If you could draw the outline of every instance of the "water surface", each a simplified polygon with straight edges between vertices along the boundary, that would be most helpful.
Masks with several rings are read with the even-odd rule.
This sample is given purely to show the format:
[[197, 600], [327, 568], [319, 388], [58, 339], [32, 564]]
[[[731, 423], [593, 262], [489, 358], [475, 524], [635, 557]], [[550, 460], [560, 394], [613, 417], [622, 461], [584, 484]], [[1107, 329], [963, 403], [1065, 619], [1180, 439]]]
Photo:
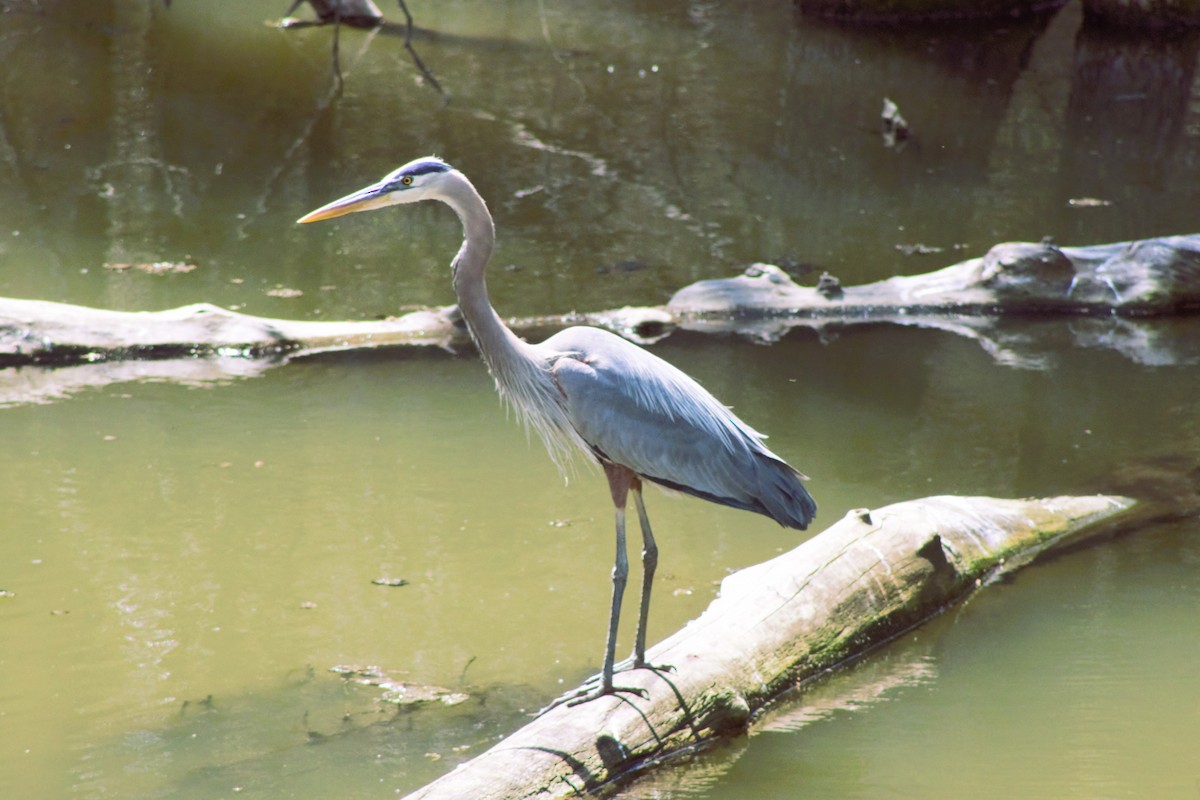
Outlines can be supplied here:
[[[936, 269], [1009, 239], [1085, 244], [1195, 231], [1197, 146], [1194, 92], [1195, 40], [1180, 39], [1128, 51], [1179, 67], [1100, 107], [1079, 65], [1118, 55], [1121, 43], [1089, 36], [1073, 3], [1053, 18], [978, 29], [852, 30], [802, 20], [787, 2], [677, 3], [445, 2], [412, 9], [428, 32], [414, 41], [451, 100], [423, 83], [396, 36], [341, 32], [342, 93], [330, 75], [330, 30], [281, 31], [263, 25], [283, 3], [42, 2], [9, 4], [0, 33], [6, 80], [0, 83], [0, 294], [139, 311], [205, 301], [281, 318], [366, 319], [452, 301], [447, 269], [460, 229], [444, 207], [412, 207], [299, 228], [295, 218], [419, 155], [438, 152], [472, 177], [491, 205], [501, 236], [489, 284], [504, 315], [658, 304], [691, 280], [732, 275], [754, 260], [783, 263], [808, 282], [823, 268], [852, 283]], [[231, 363], [183, 384], [144, 377], [38, 394], [45, 372], [2, 373], [0, 497], [0, 796], [53, 798], [388, 797], [414, 790], [513, 729], [538, 705], [597, 669], [608, 602], [612, 514], [603, 480], [583, 466], [565, 480], [503, 410], [474, 354], [431, 351], [317, 358], [273, 367]], [[750, 739], [628, 790], [632, 797], [1196, 797], [1200, 782], [1191, 749], [1199, 722], [1200, 557], [1194, 516], [1035, 567], [803, 694]], [[902, 327], [851, 328], [825, 337], [797, 330], [769, 346], [734, 337], [675, 334], [654, 347], [771, 436], [771, 447], [812, 476], [823, 528], [850, 509], [943, 493], [1025, 496], [1157, 484], [1200, 457], [1196, 366], [1086, 335], [1084, 321], [1020, 324], [1042, 368], [1014, 368], [968, 338]], [[701, 613], [724, 575], [799, 544], [804, 535], [744, 513], [651, 493], [648, 500], [663, 551], [650, 637], [657, 640]], [[329, 671], [336, 665], [377, 665], [397, 679], [470, 692], [468, 703], [396, 711]], [[902, 150], [885, 149], [877, 127], [884, 96], [899, 103], [915, 134]], [[155, 275], [103, 266], [160, 261], [195, 264], [188, 273]], [[1155, 328], [1186, 340], [1197, 332], [1186, 322]]]

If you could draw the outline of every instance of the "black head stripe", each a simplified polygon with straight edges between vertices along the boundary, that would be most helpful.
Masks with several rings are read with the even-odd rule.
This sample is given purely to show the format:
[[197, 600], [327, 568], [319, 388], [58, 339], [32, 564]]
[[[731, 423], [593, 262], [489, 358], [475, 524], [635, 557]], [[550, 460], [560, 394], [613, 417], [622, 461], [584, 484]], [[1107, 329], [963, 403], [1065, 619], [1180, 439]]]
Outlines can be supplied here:
[[439, 159], [430, 158], [417, 161], [403, 167], [390, 175], [383, 186], [381, 191], [388, 192], [406, 189], [408, 185], [403, 182], [406, 178], [411, 183], [414, 178], [435, 173], [443, 173], [451, 171], [452, 167]]
[[447, 164], [439, 160], [430, 159], [415, 164], [405, 173], [415, 177], [431, 173], [446, 172], [450, 171], [451, 167]]

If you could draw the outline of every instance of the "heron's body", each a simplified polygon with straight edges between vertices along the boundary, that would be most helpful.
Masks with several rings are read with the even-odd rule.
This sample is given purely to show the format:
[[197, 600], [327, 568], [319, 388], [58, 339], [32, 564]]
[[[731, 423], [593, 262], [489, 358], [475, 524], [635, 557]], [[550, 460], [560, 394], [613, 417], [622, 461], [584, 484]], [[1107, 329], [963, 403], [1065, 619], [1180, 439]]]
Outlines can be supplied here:
[[811, 503], [794, 470], [765, 447], [759, 434], [739, 419], [685, 373], [647, 351], [614, 334], [596, 328], [576, 327], [564, 330], [532, 349], [543, 359], [571, 426], [596, 460], [628, 468], [641, 479], [727, 506], [762, 513], [789, 527], [805, 527], [812, 515]]
[[619, 690], [612, 682], [616, 633], [627, 570], [625, 551], [625, 510], [628, 493], [634, 494], [644, 539], [642, 600], [632, 666], [644, 668], [645, 627], [657, 551], [641, 497], [642, 480], [718, 503], [763, 514], [786, 526], [804, 529], [817, 508], [801, 482], [806, 478], [765, 447], [760, 434], [739, 419], [689, 376], [651, 353], [607, 331], [588, 327], [571, 327], [536, 345], [523, 342], [504, 325], [488, 301], [484, 272], [494, 245], [494, 227], [485, 203], [464, 175], [438, 159], [411, 161], [376, 184], [320, 208], [300, 220], [307, 223], [352, 212], [426, 199], [440, 200], [453, 208], [464, 224], [464, 243], [453, 263], [453, 281], [461, 313], [501, 393], [530, 427], [536, 429], [559, 466], [576, 453], [602, 464], [616, 508], [617, 547], [607, 645], [600, 686], [578, 698], [585, 699]]

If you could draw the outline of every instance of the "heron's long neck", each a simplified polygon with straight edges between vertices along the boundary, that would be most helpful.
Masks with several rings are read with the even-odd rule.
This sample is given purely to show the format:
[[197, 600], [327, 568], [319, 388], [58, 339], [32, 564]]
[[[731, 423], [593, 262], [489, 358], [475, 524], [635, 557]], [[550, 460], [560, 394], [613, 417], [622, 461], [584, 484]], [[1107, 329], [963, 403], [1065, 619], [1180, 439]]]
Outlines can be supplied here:
[[500, 392], [512, 405], [521, 419], [541, 436], [552, 458], [562, 469], [572, 451], [591, 452], [575, 431], [562, 404], [560, 393], [551, 380], [542, 356], [537, 349], [521, 340], [503, 323], [490, 304], [487, 293], [484, 273], [494, 245], [495, 234], [492, 219], [482, 198], [461, 173], [451, 173], [456, 179], [445, 184], [443, 198], [458, 214], [464, 226], [464, 242], [454, 262], [453, 282], [462, 315]]
[[495, 235], [493, 221], [484, 201], [471, 184], [463, 177], [446, 200], [462, 220], [464, 231], [464, 242], [453, 263], [453, 282], [459, 307], [473, 339], [497, 381], [503, 385], [509, 382], [509, 366], [522, 363], [519, 353], [529, 346], [515, 336], [499, 317], [489, 301], [484, 273], [494, 247]]

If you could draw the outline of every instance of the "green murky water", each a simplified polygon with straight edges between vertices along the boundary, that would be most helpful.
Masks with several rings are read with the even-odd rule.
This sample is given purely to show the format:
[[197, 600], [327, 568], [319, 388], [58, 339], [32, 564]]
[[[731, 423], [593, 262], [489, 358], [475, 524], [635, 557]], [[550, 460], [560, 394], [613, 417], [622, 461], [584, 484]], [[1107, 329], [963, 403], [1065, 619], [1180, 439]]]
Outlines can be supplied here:
[[[343, 93], [333, 91], [327, 30], [282, 31], [264, 26], [286, 3], [39, 1], [0, 4], [0, 294], [132, 310], [206, 301], [275, 317], [357, 320], [452, 300], [446, 266], [458, 243], [458, 224], [443, 207], [411, 208], [298, 229], [295, 218], [416, 156], [436, 151], [469, 174], [490, 201], [501, 235], [490, 283], [501, 312], [514, 315], [659, 303], [690, 280], [731, 275], [753, 260], [819, 265], [851, 283], [934, 269], [1011, 238], [1084, 244], [1194, 231], [1199, 199], [1194, 39], [1135, 47], [1085, 34], [1074, 4], [1050, 20], [979, 30], [848, 30], [799, 19], [789, 3], [410, 2], [427, 34], [414, 42], [452, 98], [447, 105], [420, 79], [396, 36], [342, 32]], [[474, 356], [433, 351], [315, 359], [283, 365], [200, 364], [184, 383], [146, 371], [0, 372], [0, 796], [37, 798], [388, 797], [412, 791], [519, 725], [524, 713], [596, 669], [608, 599], [612, 525], [604, 482], [584, 470], [565, 485], [541, 450], [503, 412]], [[629, 790], [644, 797], [1196, 797], [1195, 733], [1200, 727], [1200, 551], [1193, 517], [1036, 567], [820, 685], [746, 741]], [[825, 339], [799, 331], [768, 347], [735, 338], [675, 335], [654, 347], [771, 435], [772, 447], [810, 475], [825, 525], [853, 508], [946, 492], [1017, 496], [1088, 490], [1200, 457], [1197, 366], [1075, 322], [1022, 326], [1043, 368], [1009, 367], [978, 343], [943, 332], [877, 327]], [[745, 513], [650, 495], [663, 555], [650, 638], [660, 638], [703, 611], [723, 575], [795, 545], [800, 535]], [[460, 706], [381, 711], [378, 688], [343, 683], [331, 666], [378, 665], [395, 678], [472, 693]], [[1079, 66], [1125, 53], [1175, 67], [1102, 104]], [[899, 152], [883, 147], [876, 122], [885, 95], [899, 103], [915, 134]], [[161, 261], [196, 264], [195, 271], [158, 276], [104, 265]], [[1197, 335], [1187, 321], [1154, 328], [1161, 341]], [[908, 256], [896, 244], [942, 249]]]

